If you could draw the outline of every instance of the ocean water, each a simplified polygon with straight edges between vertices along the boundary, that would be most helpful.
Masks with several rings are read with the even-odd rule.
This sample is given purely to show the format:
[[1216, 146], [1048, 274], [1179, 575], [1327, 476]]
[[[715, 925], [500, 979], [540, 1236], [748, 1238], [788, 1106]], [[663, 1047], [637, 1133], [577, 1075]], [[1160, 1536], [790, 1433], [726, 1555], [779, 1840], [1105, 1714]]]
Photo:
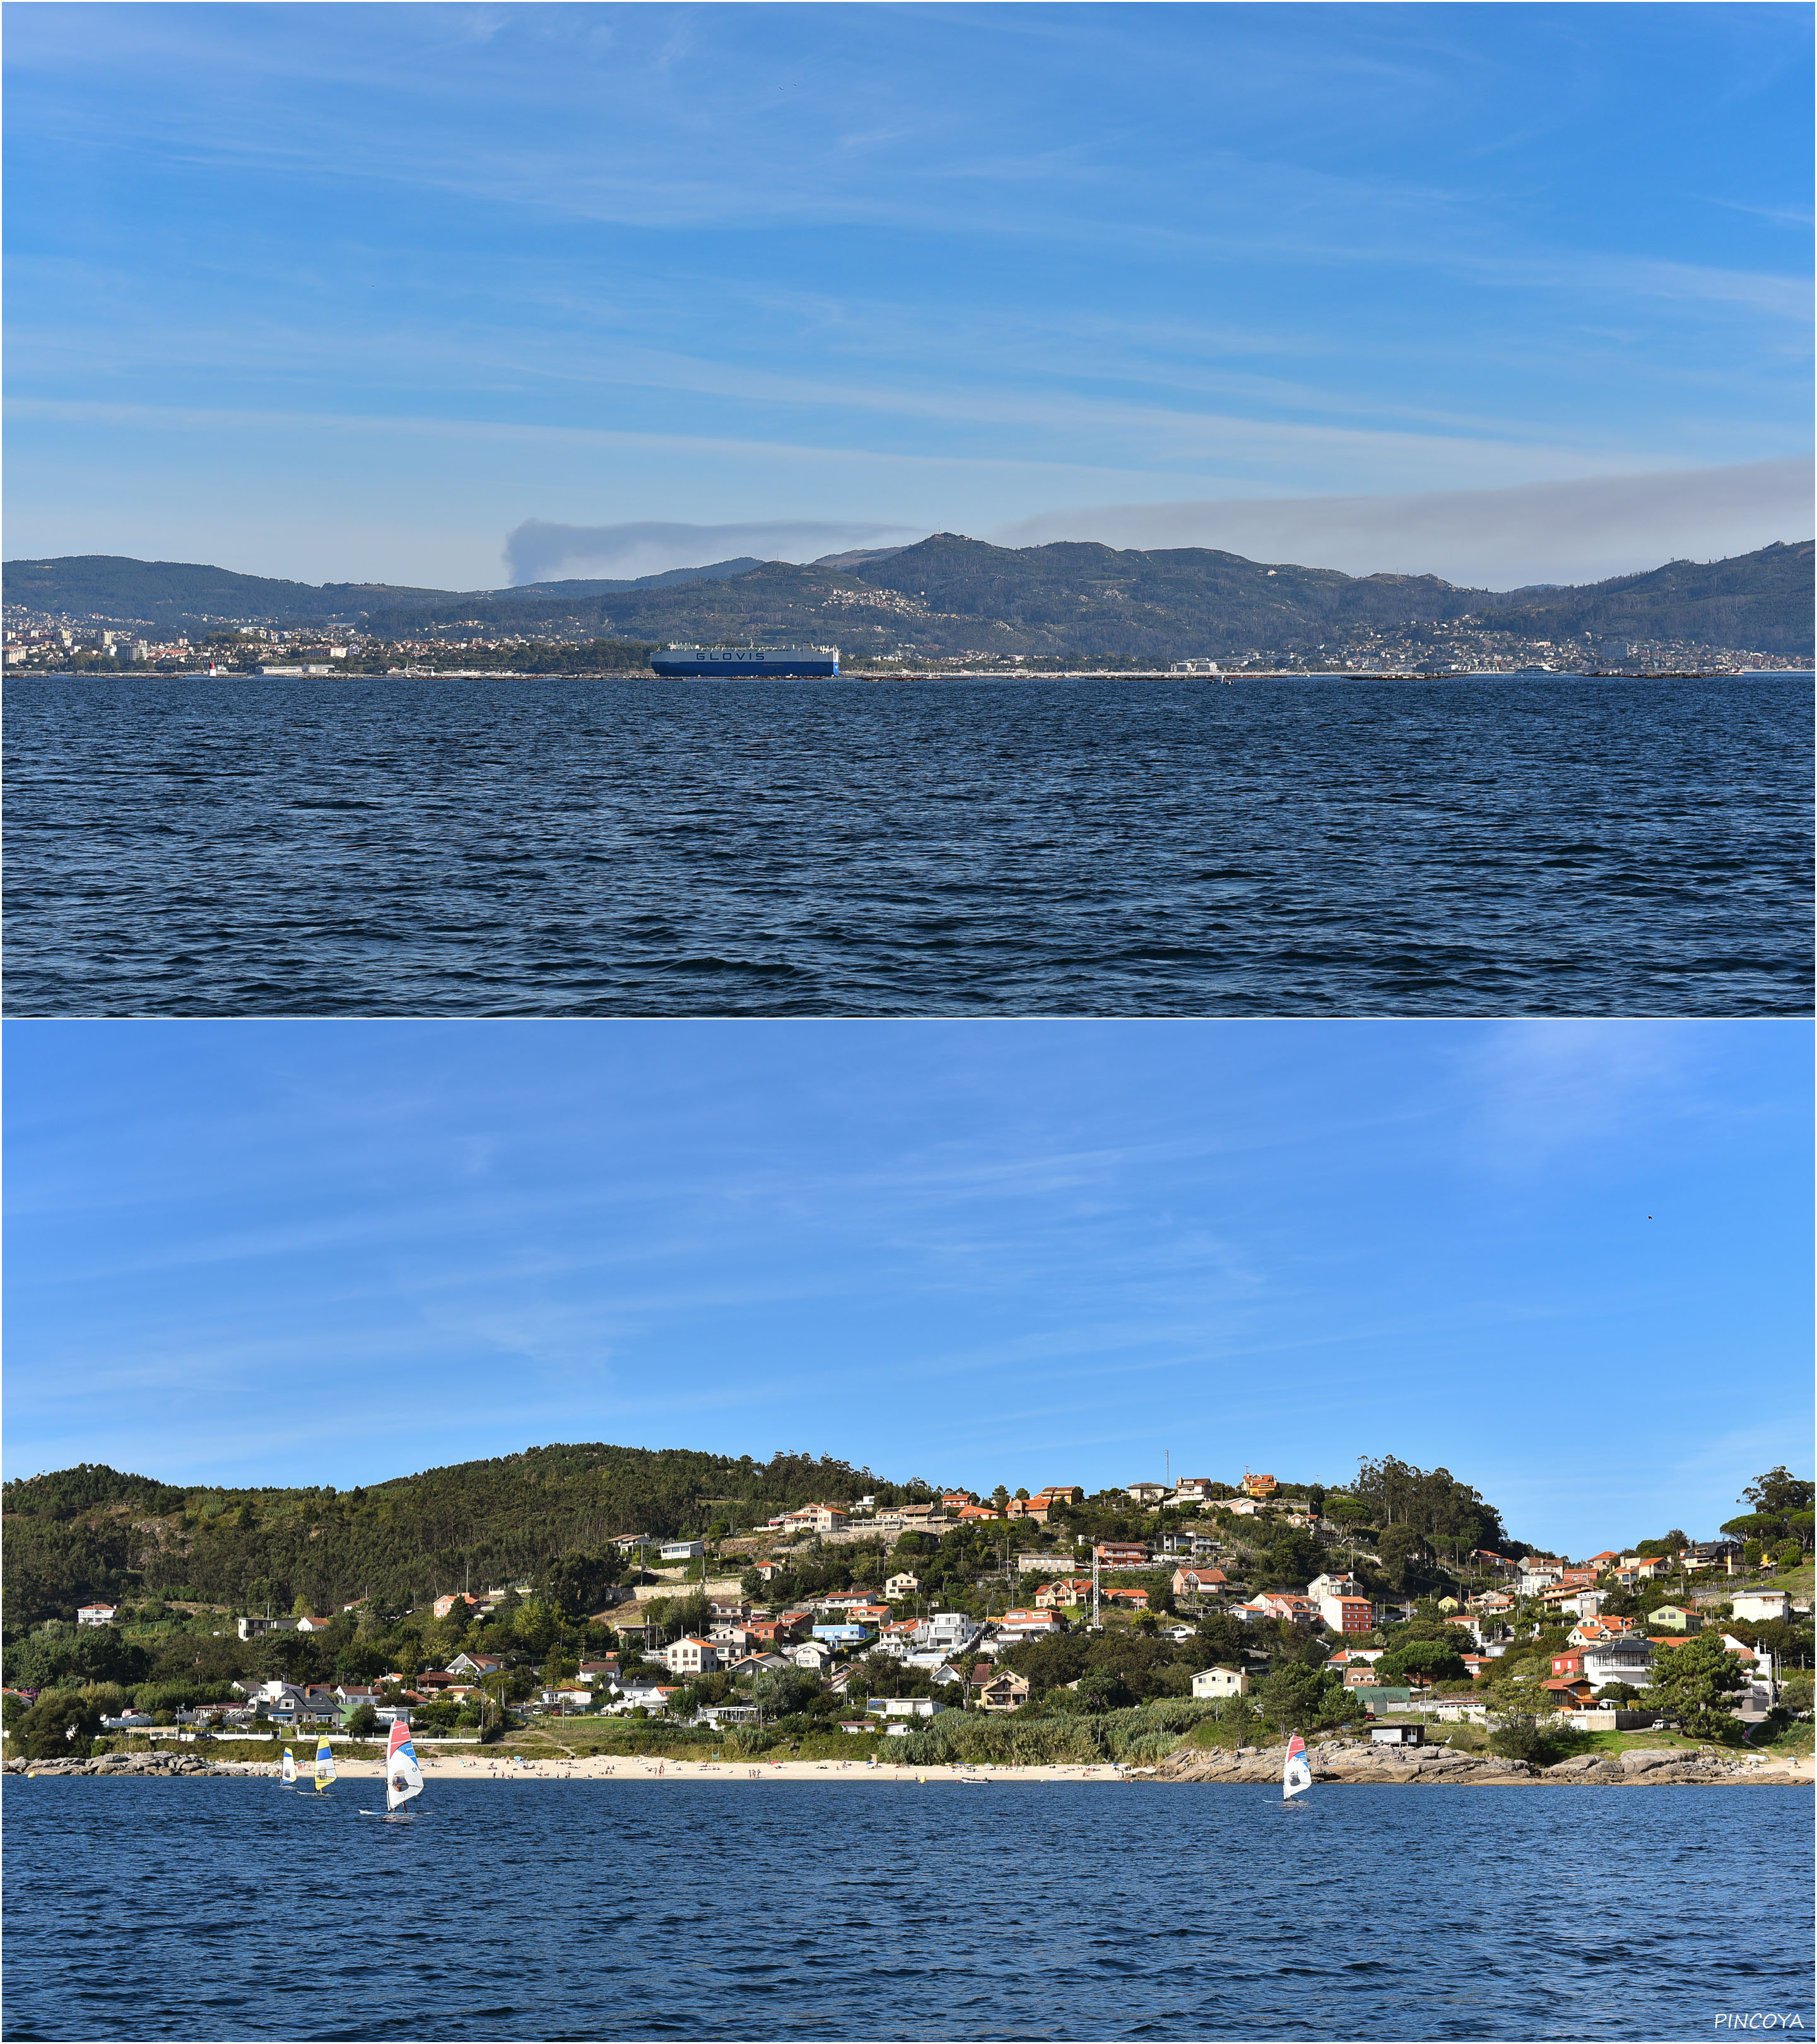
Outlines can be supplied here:
[[713, 1016], [1781, 1015], [1807, 1012], [1811, 1000], [1808, 677], [1653, 682], [1487, 678], [1455, 680], [766, 682], [286, 680], [29, 676], [10, 681], [7, 1012], [16, 1015]]
[[810, 1783], [430, 1782], [409, 1825], [367, 1818], [378, 1785], [344, 1781], [325, 1799], [247, 1778], [175, 1781], [9, 1778], [4, 1798], [5, 2035], [8, 2039], [223, 2038], [1709, 2039], [1720, 2015], [1796, 2017], [1811, 2034], [1811, 1796], [1800, 1789], [1327, 1788], [1285, 1808], [1272, 1787]]

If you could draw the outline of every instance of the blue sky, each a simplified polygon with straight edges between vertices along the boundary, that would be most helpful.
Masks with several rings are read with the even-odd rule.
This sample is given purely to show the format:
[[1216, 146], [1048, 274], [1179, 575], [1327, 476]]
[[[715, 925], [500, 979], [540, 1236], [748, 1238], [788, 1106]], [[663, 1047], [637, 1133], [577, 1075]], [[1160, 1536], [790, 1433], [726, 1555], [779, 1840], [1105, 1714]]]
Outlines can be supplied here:
[[[507, 536], [529, 521], [599, 534], [568, 571], [638, 571], [711, 549], [644, 532], [652, 524], [759, 528], [758, 552], [828, 551], [803, 524], [861, 540], [929, 531], [1244, 543], [1254, 501], [1490, 492], [1475, 509], [1256, 528], [1274, 558], [1303, 543], [1332, 563], [1527, 576], [1798, 538], [1808, 450], [1808, 10], [1786, 6], [44, 6], [8, 16], [10, 554], [120, 551], [318, 579], [370, 577], [472, 587], [503, 581]], [[1496, 494], [1637, 474], [1658, 480], [1559, 563]], [[1475, 519], [1476, 546], [1446, 554], [1443, 533]], [[1742, 471], [1713, 493], [1698, 471]]]
[[1345, 1477], [1365, 1452], [1445, 1464], [1502, 1506], [1515, 1534], [1584, 1552], [1680, 1526], [1708, 1535], [1762, 1468], [1809, 1461], [1809, 1031], [1774, 1024], [10, 1024], [8, 1476], [95, 1459], [179, 1481], [354, 1483], [557, 1439], [838, 1454], [889, 1474], [983, 1485], [1129, 1481], [1158, 1473]]

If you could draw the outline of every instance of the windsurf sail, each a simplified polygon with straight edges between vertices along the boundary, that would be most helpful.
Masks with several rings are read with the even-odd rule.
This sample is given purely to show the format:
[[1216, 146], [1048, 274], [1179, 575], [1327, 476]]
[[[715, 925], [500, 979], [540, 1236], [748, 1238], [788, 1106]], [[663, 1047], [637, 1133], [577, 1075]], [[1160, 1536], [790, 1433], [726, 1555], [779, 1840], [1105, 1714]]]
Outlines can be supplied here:
[[294, 1748], [286, 1745], [282, 1755], [281, 1773], [282, 1782], [287, 1785], [294, 1785], [298, 1778], [298, 1774]]
[[1296, 1732], [1292, 1736], [1287, 1750], [1283, 1773], [1283, 1801], [1287, 1800], [1312, 1786], [1312, 1777], [1304, 1740]]
[[314, 1783], [316, 1792], [321, 1792], [336, 1778], [335, 1766], [332, 1748], [326, 1735], [319, 1739], [314, 1763]]
[[407, 1725], [401, 1718], [394, 1720], [390, 1730], [386, 1767], [386, 1812], [394, 1812], [422, 1791], [423, 1778]]

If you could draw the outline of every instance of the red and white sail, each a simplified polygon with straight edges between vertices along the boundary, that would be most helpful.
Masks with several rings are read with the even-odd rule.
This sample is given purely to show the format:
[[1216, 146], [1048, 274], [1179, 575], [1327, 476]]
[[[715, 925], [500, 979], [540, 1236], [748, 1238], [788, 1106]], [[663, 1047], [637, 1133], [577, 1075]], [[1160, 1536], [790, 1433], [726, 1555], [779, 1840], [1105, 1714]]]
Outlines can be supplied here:
[[1283, 1773], [1283, 1801], [1287, 1800], [1312, 1786], [1312, 1777], [1305, 1743], [1296, 1732], [1292, 1736], [1287, 1750]]
[[386, 1804], [388, 1812], [394, 1812], [422, 1791], [423, 1778], [406, 1723], [401, 1717], [392, 1721], [386, 1762]]

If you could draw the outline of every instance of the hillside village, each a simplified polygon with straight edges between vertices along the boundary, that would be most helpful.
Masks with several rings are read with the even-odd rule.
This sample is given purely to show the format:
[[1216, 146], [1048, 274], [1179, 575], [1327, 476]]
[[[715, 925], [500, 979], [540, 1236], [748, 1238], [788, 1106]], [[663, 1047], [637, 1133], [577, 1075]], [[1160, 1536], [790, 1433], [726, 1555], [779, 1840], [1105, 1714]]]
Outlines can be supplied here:
[[1807, 1721], [1811, 1707], [1811, 1485], [1777, 1469], [1750, 1487], [1747, 1512], [1706, 1542], [1677, 1531], [1574, 1559], [1480, 1535], [1500, 1517], [1446, 1471], [1423, 1472], [1384, 1458], [1343, 1493], [1248, 1472], [1239, 1481], [1137, 1482], [1088, 1496], [1078, 1485], [805, 1502], [734, 1535], [723, 1520], [666, 1536], [634, 1526], [523, 1578], [394, 1608], [359, 1595], [328, 1611], [217, 1608], [195, 1600], [90, 1601], [7, 1640], [6, 1716], [14, 1731], [50, 1712], [93, 1738], [172, 1731], [363, 1737], [401, 1717], [419, 1738], [495, 1738], [538, 1723], [594, 1742], [694, 1736], [743, 1749], [893, 1736], [927, 1755], [1010, 1721], [1021, 1750], [1073, 1751], [1087, 1728], [1122, 1718], [1156, 1733], [1204, 1720], [1233, 1731], [1468, 1722], [1531, 1748], [1551, 1730], [1671, 1727], [1727, 1744]]

